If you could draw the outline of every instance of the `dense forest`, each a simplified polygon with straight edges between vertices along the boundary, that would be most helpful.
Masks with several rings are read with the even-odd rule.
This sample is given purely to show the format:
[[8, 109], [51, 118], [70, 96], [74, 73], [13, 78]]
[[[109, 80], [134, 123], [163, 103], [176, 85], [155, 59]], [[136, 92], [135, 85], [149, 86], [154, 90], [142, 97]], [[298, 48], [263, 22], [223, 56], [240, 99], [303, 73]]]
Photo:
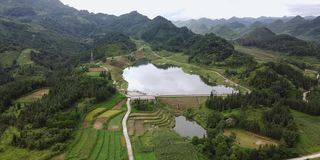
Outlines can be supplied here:
[[[54, 149], [62, 149], [63, 144], [72, 137], [73, 132], [77, 128], [80, 119], [84, 113], [83, 113], [75, 107], [76, 103], [85, 98], [94, 98], [96, 103], [106, 100], [113, 95], [116, 91], [111, 82], [105, 79], [90, 78], [82, 75], [76, 72], [70, 72], [69, 71], [55, 74], [46, 81], [36, 82], [32, 81], [16, 82], [0, 87], [1, 101], [1, 107], [2, 111], [13, 105], [20, 110], [18, 116], [10, 112], [4, 112], [1, 116], [1, 131], [5, 130], [6, 126], [12, 125], [18, 128], [19, 132], [13, 136], [12, 145], [19, 147], [39, 150], [46, 149], [53, 146]], [[30, 104], [25, 104], [25, 105], [18, 103], [13, 104], [12, 101], [20, 96], [40, 87], [45, 87], [43, 86], [50, 87], [50, 93], [40, 100]]]

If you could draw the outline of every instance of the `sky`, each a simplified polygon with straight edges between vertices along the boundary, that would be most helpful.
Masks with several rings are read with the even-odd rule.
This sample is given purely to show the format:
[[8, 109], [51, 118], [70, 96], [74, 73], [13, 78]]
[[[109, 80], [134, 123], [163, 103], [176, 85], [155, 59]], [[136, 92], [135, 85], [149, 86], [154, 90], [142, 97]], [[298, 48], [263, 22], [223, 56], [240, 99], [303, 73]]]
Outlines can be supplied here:
[[320, 15], [320, 0], [61, 0], [63, 3], [75, 8], [85, 10], [96, 13], [103, 13], [117, 15], [121, 15], [132, 11], [136, 11], [149, 17], [149, 18], [153, 18], [159, 15], [163, 16], [171, 20], [178, 20], [195, 19], [204, 17], [213, 19], [237, 17], [256, 17], [265, 16], [272, 17], [293, 16], [297, 15], [306, 16], [316, 16]]

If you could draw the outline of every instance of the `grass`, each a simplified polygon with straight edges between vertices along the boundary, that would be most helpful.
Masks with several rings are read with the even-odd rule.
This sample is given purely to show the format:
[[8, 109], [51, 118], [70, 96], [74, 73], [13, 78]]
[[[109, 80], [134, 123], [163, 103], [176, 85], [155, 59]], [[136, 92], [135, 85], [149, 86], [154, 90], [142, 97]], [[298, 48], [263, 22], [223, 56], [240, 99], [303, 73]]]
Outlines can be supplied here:
[[31, 60], [31, 54], [33, 50], [33, 52], [37, 52], [36, 50], [30, 49], [24, 49], [19, 56], [17, 60], [17, 62], [20, 66], [24, 65], [28, 65], [33, 64], [35, 63]]
[[307, 154], [320, 151], [320, 117], [316, 116], [311, 116], [297, 111], [291, 110], [291, 112], [298, 126], [300, 139], [296, 147], [301, 154]]
[[107, 100], [103, 102], [96, 105], [97, 108], [103, 108], [110, 109], [120, 102], [126, 98], [125, 96], [119, 93], [117, 93], [111, 97]]
[[108, 125], [112, 125], [110, 126], [115, 125], [121, 125], [122, 120], [125, 114], [126, 113], [123, 113], [119, 114], [112, 118], [108, 123]]
[[46, 88], [42, 88], [44, 89], [40, 89], [36, 90], [29, 94], [20, 98], [17, 100], [15, 101], [18, 103], [31, 103], [42, 98], [45, 95], [49, 94], [50, 89]]
[[242, 147], [249, 148], [253, 149], [254, 148], [258, 149], [260, 145], [270, 144], [277, 145], [278, 142], [269, 138], [255, 134], [254, 133], [239, 129], [226, 129], [224, 132], [225, 135], [231, 135], [231, 133], [235, 133], [236, 137], [235, 143]]
[[85, 120], [86, 121], [93, 121], [95, 117], [107, 110], [106, 108], [97, 108], [93, 110], [86, 115]]
[[14, 51], [6, 51], [8, 52], [1, 53], [0, 56], [0, 63], [3, 67], [7, 68], [8, 67], [12, 67], [14, 65], [14, 61], [18, 58], [19, 54], [18, 52]]
[[185, 109], [190, 108], [198, 108], [203, 104], [204, 104], [207, 98], [208, 97], [169, 97], [161, 98], [161, 97], [157, 99], [161, 100], [159, 101], [171, 107], [174, 111], [175, 112], [183, 112]]
[[265, 50], [253, 47], [248, 47], [237, 45], [235, 45], [235, 50], [236, 50], [242, 53], [247, 54], [255, 58], [256, 61], [260, 63], [273, 62], [277, 61], [280, 57], [281, 55], [281, 53], [267, 50]]
[[100, 72], [86, 72], [85, 74], [88, 76], [93, 77], [100, 77]]
[[197, 151], [195, 147], [187, 141], [186, 141], [181, 137], [179, 135], [172, 131], [166, 130], [161, 130], [156, 132], [155, 132], [152, 139], [152, 142], [154, 146], [154, 152], [156, 156], [157, 160], [166, 160], [170, 159], [175, 160], [197, 160], [202, 159], [202, 158], [201, 154]]
[[121, 112], [123, 111], [119, 110], [109, 110], [107, 111], [106, 111], [99, 115], [97, 118], [111, 118], [120, 113]]

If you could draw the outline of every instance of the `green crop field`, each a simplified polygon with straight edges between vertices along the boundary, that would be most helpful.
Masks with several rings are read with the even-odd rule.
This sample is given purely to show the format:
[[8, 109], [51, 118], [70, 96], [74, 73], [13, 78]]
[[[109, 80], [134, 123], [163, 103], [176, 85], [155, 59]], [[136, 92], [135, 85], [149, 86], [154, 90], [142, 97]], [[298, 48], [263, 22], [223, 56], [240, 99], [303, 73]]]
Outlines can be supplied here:
[[86, 121], [90, 121], [94, 120], [95, 117], [107, 110], [106, 108], [97, 108], [93, 110], [86, 115], [85, 120]]
[[89, 159], [90, 160], [100, 160], [107, 159], [120, 160], [124, 158], [126, 154], [125, 149], [121, 144], [120, 141], [121, 143], [122, 132], [113, 132], [101, 130], [91, 129], [83, 129], [81, 132], [78, 136], [73, 145], [70, 146], [69, 150], [66, 154], [65, 159], [68, 160]]
[[109, 123], [107, 124], [112, 126], [113, 125], [117, 125], [121, 124], [123, 118], [125, 114], [126, 113], [122, 113], [117, 115], [108, 122]]
[[314, 116], [312, 116], [296, 111], [293, 110], [291, 111], [298, 126], [299, 131], [300, 135], [300, 139], [297, 145], [297, 147], [298, 151], [304, 154], [315, 152], [318, 152], [320, 149], [320, 117]]
[[85, 74], [88, 76], [93, 77], [100, 77], [100, 72], [86, 72]]

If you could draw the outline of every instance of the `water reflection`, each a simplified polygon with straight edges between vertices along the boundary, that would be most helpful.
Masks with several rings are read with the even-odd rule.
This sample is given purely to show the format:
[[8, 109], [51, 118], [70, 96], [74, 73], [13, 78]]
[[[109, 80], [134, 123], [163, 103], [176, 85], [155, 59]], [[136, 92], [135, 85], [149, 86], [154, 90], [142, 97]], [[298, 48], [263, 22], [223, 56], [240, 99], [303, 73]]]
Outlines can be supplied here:
[[180, 67], [176, 67], [171, 65], [166, 65], [156, 66], [152, 64], [145, 60], [141, 60], [136, 63], [132, 66], [123, 70], [123, 77], [128, 83], [128, 91], [140, 91], [147, 94], [152, 95], [193, 95], [210, 94], [210, 92], [214, 90], [217, 94], [230, 94], [236, 92], [233, 88], [228, 87], [221, 85], [214, 86], [212, 85], [206, 84], [200, 76], [186, 73]]

